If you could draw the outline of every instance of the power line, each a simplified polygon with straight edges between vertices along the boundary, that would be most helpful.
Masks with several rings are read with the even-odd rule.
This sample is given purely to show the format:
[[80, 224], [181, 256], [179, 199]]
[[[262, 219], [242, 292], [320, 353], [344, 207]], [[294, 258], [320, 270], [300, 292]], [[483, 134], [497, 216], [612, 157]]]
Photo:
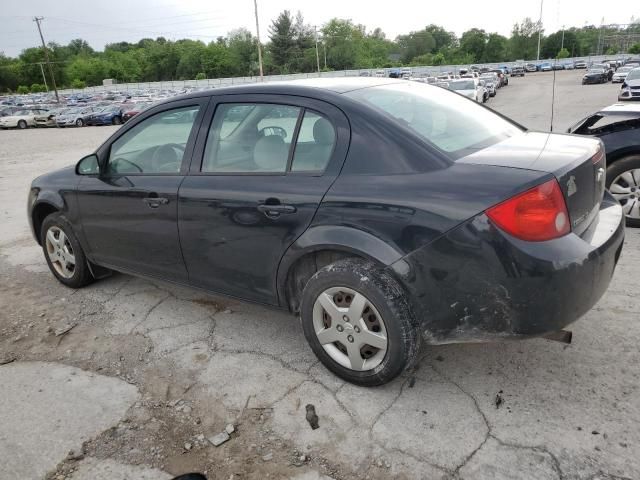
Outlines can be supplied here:
[[36, 17], [32, 20], [36, 22], [39, 33], [44, 51], [46, 63], [47, 63], [53, 86], [56, 98], [56, 102], [59, 103], [59, 97], [54, 75], [52, 66], [50, 61], [47, 47], [42, 32], [40, 23], [45, 17]]

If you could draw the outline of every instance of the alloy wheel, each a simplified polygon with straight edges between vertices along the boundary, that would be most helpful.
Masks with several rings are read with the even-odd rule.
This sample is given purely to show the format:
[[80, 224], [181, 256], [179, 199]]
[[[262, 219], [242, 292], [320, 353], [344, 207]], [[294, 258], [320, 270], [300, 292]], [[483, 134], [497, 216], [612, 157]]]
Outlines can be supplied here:
[[47, 254], [51, 263], [58, 274], [64, 278], [68, 279], [73, 277], [75, 270], [75, 257], [72, 246], [69, 239], [59, 227], [52, 226], [48, 230], [45, 239]]
[[315, 301], [313, 311], [313, 326], [318, 340], [323, 348], [332, 359], [345, 368], [357, 371], [366, 371], [376, 368], [384, 360], [388, 347], [387, 331], [382, 317], [372, 303], [362, 294], [350, 288], [344, 287], [332, 287], [321, 293]]
[[632, 169], [626, 171], [615, 177], [609, 189], [610, 192], [620, 203], [626, 216], [635, 219], [640, 219], [640, 169]]

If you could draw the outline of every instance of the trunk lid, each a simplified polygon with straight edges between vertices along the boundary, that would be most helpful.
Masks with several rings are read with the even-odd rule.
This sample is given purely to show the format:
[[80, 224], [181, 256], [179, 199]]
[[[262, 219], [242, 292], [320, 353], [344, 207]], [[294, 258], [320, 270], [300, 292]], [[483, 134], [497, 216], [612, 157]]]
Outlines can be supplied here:
[[570, 216], [572, 231], [581, 236], [597, 215], [604, 194], [606, 171], [604, 148], [600, 140], [581, 136], [536, 132], [526, 132], [459, 159], [456, 163], [487, 165], [534, 170], [553, 174], [558, 181], [564, 196]]

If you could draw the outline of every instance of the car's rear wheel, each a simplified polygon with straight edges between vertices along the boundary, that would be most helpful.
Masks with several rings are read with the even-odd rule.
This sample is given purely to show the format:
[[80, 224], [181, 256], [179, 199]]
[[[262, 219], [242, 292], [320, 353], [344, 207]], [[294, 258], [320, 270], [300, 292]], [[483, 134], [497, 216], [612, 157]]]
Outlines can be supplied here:
[[632, 227], [640, 228], [640, 155], [632, 155], [613, 162], [607, 169], [607, 187], [611, 193], [621, 203], [626, 219], [626, 225]]
[[308, 281], [303, 293], [301, 307], [301, 317], [305, 336], [315, 354], [326, 367], [341, 378], [352, 383], [365, 386], [381, 385], [394, 379], [416, 360], [420, 344], [419, 329], [405, 292], [393, 277], [369, 261], [357, 259], [344, 259], [322, 268]]
[[70, 225], [61, 213], [56, 212], [46, 216], [41, 229], [41, 243], [48, 266], [55, 277], [64, 285], [74, 288], [80, 288], [92, 282], [93, 278], [89, 269], [86, 257], [81, 246]]
[[27, 121], [21, 120], [19, 121], [18, 121], [17, 125], [19, 129], [26, 129], [28, 126], [26, 122]]
[[122, 121], [120, 117], [117, 116], [113, 118], [112, 123], [114, 125], [121, 125], [122, 123]]
[[84, 125], [84, 121], [80, 118], [78, 118], [75, 123], [77, 127], [83, 127]]

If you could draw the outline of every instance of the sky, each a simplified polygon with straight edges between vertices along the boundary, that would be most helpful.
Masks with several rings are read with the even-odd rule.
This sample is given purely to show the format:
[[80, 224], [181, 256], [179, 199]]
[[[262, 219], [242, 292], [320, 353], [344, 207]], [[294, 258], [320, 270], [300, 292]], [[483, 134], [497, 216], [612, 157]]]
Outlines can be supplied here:
[[[25, 48], [39, 45], [40, 41], [33, 16], [43, 16], [42, 28], [47, 42], [54, 41], [64, 45], [74, 38], [84, 38], [95, 50], [102, 50], [105, 44], [120, 41], [136, 41], [141, 38], [163, 36], [170, 39], [191, 38], [208, 42], [236, 28], [245, 27], [255, 33], [254, 0], [217, 1], [213, 0], [110, 0], [106, 1], [48, 0], [0, 0], [0, 52], [15, 57]], [[258, 0], [261, 41], [266, 40], [270, 23], [282, 10], [301, 11], [307, 23], [320, 26], [333, 17], [348, 18], [370, 30], [379, 27], [392, 39], [401, 34], [435, 23], [459, 35], [466, 30], [474, 27], [508, 36], [514, 23], [528, 17], [536, 20], [540, 13], [540, 1], [536, 0], [323, 0]], [[600, 24], [629, 23], [633, 15], [640, 18], [640, 0], [618, 0], [612, 3], [595, 0], [543, 0], [542, 21], [546, 32], [551, 33], [565, 26], [582, 26], [586, 24]]]

